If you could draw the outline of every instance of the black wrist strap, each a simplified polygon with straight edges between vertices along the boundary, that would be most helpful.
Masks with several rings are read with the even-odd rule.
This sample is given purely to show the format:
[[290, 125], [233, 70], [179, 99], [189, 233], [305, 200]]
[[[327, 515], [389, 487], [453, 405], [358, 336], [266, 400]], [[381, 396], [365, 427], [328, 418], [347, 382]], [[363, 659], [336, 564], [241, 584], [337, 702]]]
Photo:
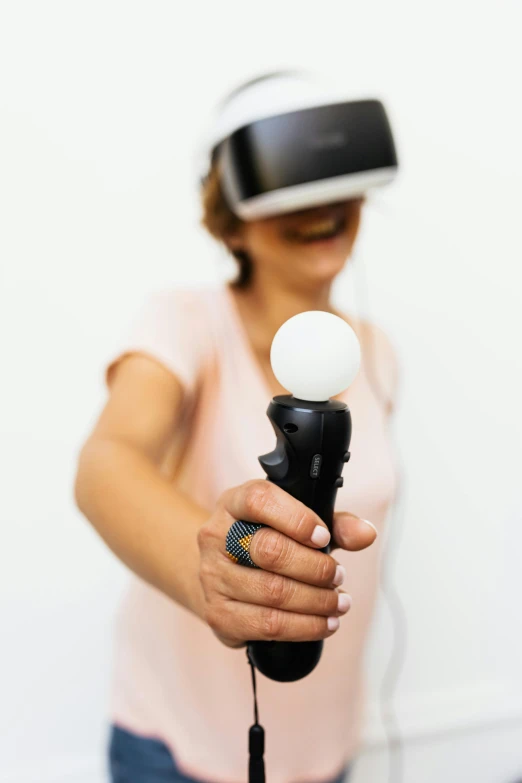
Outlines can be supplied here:
[[254, 700], [254, 724], [250, 727], [249, 734], [249, 783], [265, 783], [264, 750], [264, 730], [258, 721], [258, 710], [256, 680], [255, 666], [251, 657], [249, 648], [247, 645], [247, 659], [251, 669]]

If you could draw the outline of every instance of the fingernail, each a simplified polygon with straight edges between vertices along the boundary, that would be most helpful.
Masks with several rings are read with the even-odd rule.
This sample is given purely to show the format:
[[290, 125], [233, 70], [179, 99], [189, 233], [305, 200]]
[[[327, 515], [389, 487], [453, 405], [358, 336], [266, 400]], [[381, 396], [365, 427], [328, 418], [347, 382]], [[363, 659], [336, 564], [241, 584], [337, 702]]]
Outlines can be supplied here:
[[352, 604], [352, 599], [350, 595], [346, 593], [339, 593], [338, 600], [338, 611], [343, 614], [347, 612], [350, 608]]
[[334, 586], [338, 586], [342, 585], [345, 579], [346, 573], [345, 568], [341, 565], [337, 565], [333, 582]]
[[321, 547], [325, 546], [329, 543], [330, 539], [330, 533], [327, 528], [320, 525], [317, 525], [315, 528], [311, 537], [311, 541], [315, 544]]
[[370, 522], [371, 521], [365, 519], [361, 519], [361, 521], [368, 525], [374, 530], [376, 535], [378, 535], [378, 531], [374, 524]]
[[328, 617], [327, 624], [328, 630], [330, 631], [334, 631], [338, 629], [340, 625], [340, 618], [336, 617], [331, 616], [333, 617]]

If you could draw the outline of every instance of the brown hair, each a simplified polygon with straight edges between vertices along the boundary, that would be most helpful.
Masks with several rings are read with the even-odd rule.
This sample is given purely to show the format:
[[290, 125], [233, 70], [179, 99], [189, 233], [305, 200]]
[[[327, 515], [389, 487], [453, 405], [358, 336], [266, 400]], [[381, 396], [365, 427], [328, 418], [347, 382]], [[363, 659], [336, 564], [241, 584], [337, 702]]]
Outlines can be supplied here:
[[203, 184], [201, 193], [203, 212], [201, 219], [201, 223], [215, 239], [224, 243], [238, 263], [239, 269], [238, 274], [233, 284], [237, 288], [246, 288], [250, 282], [253, 274], [253, 264], [247, 252], [228, 248], [227, 237], [238, 230], [242, 224], [242, 220], [236, 216], [230, 208], [226, 200], [221, 186], [219, 172], [217, 164], [213, 164]]

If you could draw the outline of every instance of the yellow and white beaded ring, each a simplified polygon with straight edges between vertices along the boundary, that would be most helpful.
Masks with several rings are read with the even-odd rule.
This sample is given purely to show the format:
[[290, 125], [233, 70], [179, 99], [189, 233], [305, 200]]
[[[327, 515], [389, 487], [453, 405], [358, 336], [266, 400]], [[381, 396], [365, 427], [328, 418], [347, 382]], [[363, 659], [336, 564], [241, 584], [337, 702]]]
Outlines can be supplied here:
[[231, 526], [226, 537], [226, 551], [229, 558], [235, 563], [253, 568], [259, 568], [250, 557], [250, 547], [254, 534], [261, 528], [265, 526], [261, 524], [249, 523], [242, 521], [236, 521]]

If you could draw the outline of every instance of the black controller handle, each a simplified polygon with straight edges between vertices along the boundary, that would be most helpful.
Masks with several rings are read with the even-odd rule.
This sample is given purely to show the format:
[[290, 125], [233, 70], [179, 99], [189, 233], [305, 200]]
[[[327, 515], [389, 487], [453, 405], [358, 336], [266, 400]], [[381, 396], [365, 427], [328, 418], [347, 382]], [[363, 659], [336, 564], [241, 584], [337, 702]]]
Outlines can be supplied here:
[[[343, 483], [342, 470], [350, 455], [348, 450], [351, 436], [351, 418], [349, 410], [345, 403], [335, 400], [316, 402], [301, 400], [289, 395], [278, 395], [270, 402], [267, 413], [277, 437], [275, 450], [258, 458], [268, 479], [315, 511], [332, 532], [334, 508], [337, 490]], [[275, 681], [296, 681], [308, 675], [316, 666], [321, 656], [324, 641], [294, 642], [255, 641], [248, 644], [251, 658], [261, 673]], [[329, 546], [321, 550], [328, 553]]]

